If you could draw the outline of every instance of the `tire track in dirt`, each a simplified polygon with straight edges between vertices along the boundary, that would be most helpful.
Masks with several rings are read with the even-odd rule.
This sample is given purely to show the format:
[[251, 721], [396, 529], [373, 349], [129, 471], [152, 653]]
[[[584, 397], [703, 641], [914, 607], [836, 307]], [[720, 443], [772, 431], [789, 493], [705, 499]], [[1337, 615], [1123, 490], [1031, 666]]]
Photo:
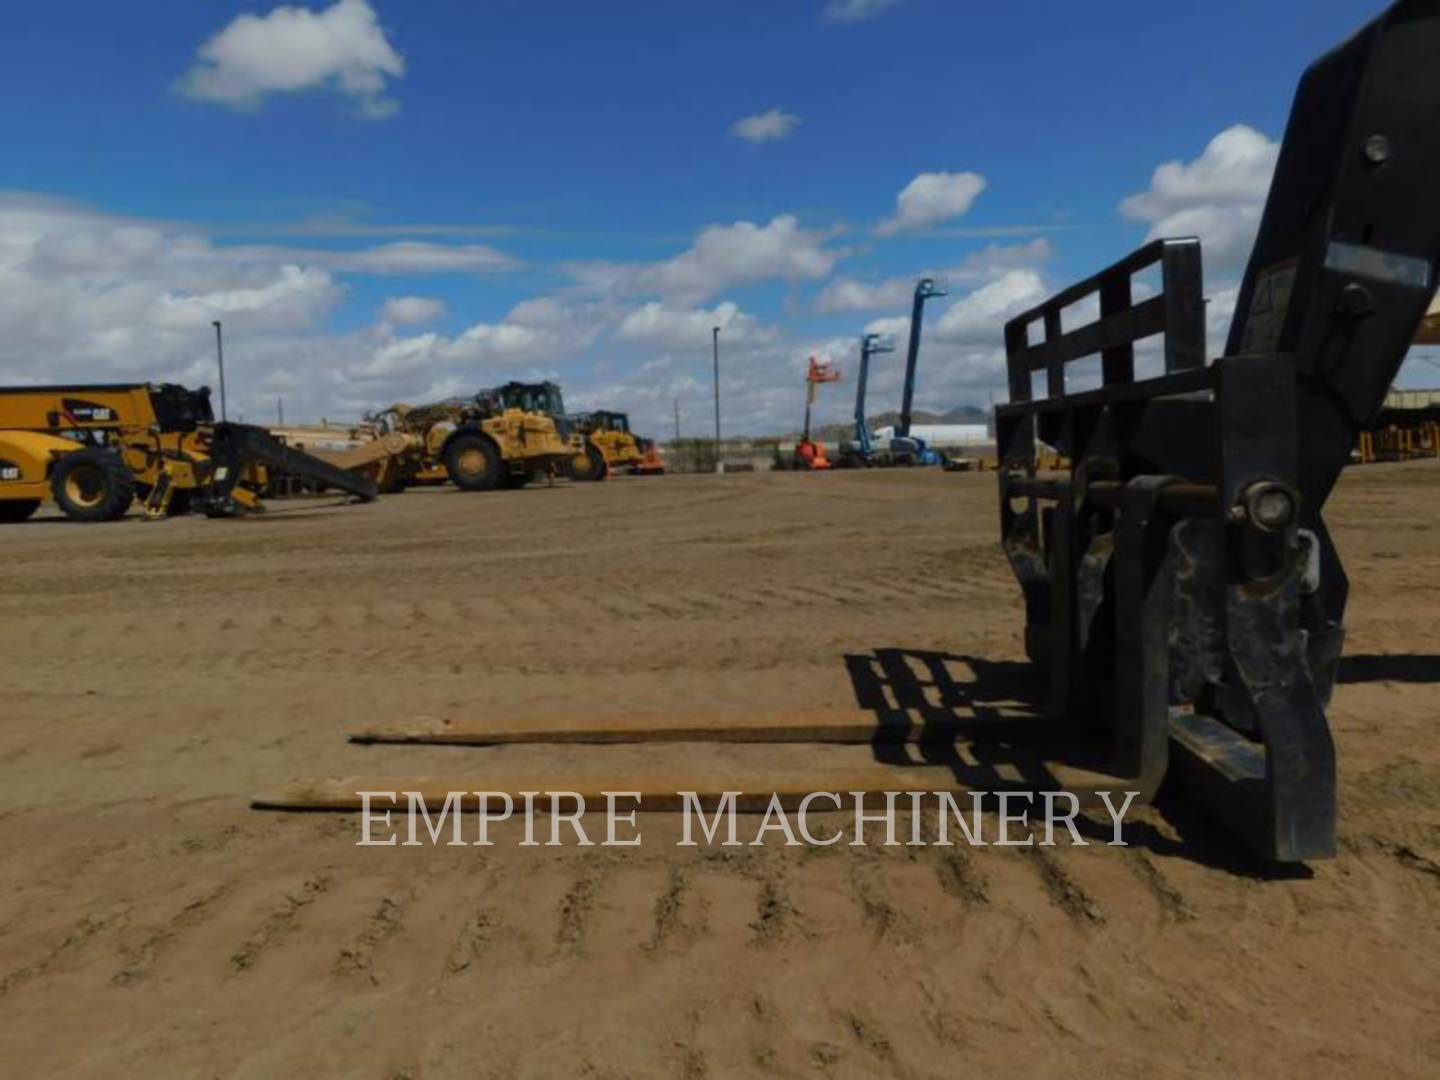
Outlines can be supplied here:
[[299, 886], [285, 892], [280, 905], [266, 917], [232, 953], [229, 959], [231, 975], [242, 975], [253, 969], [267, 952], [286, 936], [297, 929], [304, 911], [330, 890], [332, 881], [327, 874], [305, 879]]
[[897, 1070], [896, 1050], [893, 1043], [875, 1019], [857, 1010], [847, 1010], [837, 1014], [836, 1018], [852, 1041], [894, 1076], [909, 1076], [908, 1070]]
[[492, 907], [483, 907], [466, 916], [458, 935], [453, 942], [447, 954], [444, 966], [444, 975], [457, 975], [465, 971], [489, 953], [501, 928], [501, 916], [499, 911]]
[[966, 909], [986, 906], [990, 903], [989, 887], [985, 877], [978, 869], [973, 858], [960, 846], [950, 847], [932, 847], [925, 850], [935, 853], [930, 860], [938, 883], [947, 894], [959, 900]]
[[1195, 911], [1183, 893], [1170, 882], [1147, 853], [1140, 848], [1130, 848], [1126, 864], [1159, 905], [1166, 918], [1175, 922], [1186, 922], [1196, 918]]
[[607, 875], [605, 869], [587, 867], [575, 878], [561, 899], [558, 910], [558, 926], [555, 938], [556, 947], [564, 952], [577, 952], [584, 946], [598, 895], [603, 881]]
[[363, 927], [347, 946], [343, 947], [336, 957], [333, 967], [336, 976], [351, 978], [362, 978], [377, 986], [381, 981], [375, 971], [376, 955], [384, 944], [402, 929], [406, 913], [415, 896], [410, 891], [396, 891], [381, 896]]
[[681, 865], [674, 865], [669, 868], [664, 890], [656, 897], [653, 908], [651, 934], [642, 947], [651, 951], [661, 949], [682, 934], [693, 933], [693, 928], [685, 919], [686, 910], [693, 902], [690, 870]]
[[1039, 876], [1047, 893], [1056, 905], [1074, 921], [1091, 924], [1104, 924], [1105, 915], [1089, 894], [1078, 884], [1056, 856], [1046, 847], [1035, 845], [1023, 848]]
[[880, 872], [881, 868], [873, 864], [879, 860], [856, 858], [848, 861], [846, 867], [848, 880], [853, 897], [859, 909], [862, 924], [875, 941], [884, 939], [896, 929], [899, 915], [892, 903]]
[[792, 901], [783, 881], [777, 875], [762, 875], [754, 910], [754, 917], [749, 925], [752, 932], [751, 945], [762, 948], [774, 948], [794, 935], [800, 913]]
[[234, 879], [224, 882], [185, 904], [160, 927], [153, 930], [139, 945], [128, 951], [129, 957], [126, 963], [111, 976], [110, 983], [117, 986], [129, 986], [150, 976], [159, 962], [186, 932], [206, 923], [216, 916], [222, 903], [236, 888], [238, 881]]
[[123, 925], [129, 918], [129, 907], [99, 915], [87, 914], [74, 924], [64, 938], [33, 963], [14, 969], [0, 977], [0, 999], [24, 985], [49, 974], [64, 962], [79, 955], [87, 949], [91, 942], [112, 926]]

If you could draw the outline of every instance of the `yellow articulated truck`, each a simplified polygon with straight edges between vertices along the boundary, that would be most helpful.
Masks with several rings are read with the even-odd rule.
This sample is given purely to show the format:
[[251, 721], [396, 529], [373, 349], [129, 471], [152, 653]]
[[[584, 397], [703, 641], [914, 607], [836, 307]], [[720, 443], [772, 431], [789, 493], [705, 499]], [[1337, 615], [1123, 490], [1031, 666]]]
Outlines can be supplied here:
[[260, 508], [259, 495], [272, 468], [303, 475], [368, 502], [377, 495], [374, 483], [285, 445], [259, 427], [214, 421], [208, 387], [193, 391], [177, 385], [140, 383], [0, 388], [0, 522], [25, 521], [45, 503], [54, 503], [67, 518], [87, 522], [112, 521], [124, 516], [138, 498], [147, 517], [157, 518], [195, 510], [212, 517], [236, 515]]

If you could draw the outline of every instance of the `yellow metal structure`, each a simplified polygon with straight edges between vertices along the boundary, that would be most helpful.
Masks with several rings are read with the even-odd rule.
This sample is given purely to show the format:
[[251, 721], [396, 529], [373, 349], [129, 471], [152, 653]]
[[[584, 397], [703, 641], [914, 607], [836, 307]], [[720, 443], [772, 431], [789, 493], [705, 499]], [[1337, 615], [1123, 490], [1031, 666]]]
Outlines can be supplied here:
[[572, 464], [572, 475], [579, 480], [603, 480], [620, 468], [637, 475], [655, 475], [665, 472], [664, 464], [650, 440], [641, 439], [630, 430], [628, 414], [601, 410], [572, 416], [571, 421], [580, 437], [578, 451]]
[[[424, 452], [424, 441], [420, 436], [402, 431], [379, 431], [372, 422], [346, 426], [331, 425], [271, 427], [269, 431], [286, 444], [341, 469], [367, 477], [381, 493], [399, 493], [410, 483], [411, 464]], [[271, 487], [283, 490], [295, 486], [288, 476], [279, 475], [272, 478]]]
[[173, 384], [138, 384], [0, 388], [0, 521], [23, 521], [44, 503], [53, 501], [68, 518], [89, 522], [117, 520], [140, 498], [147, 517], [157, 518], [195, 508], [215, 517], [257, 509], [271, 464], [326, 477], [336, 487], [364, 497], [374, 497], [373, 487], [277, 443], [257, 427], [213, 422], [208, 390], [193, 391]]
[[[514, 408], [502, 408], [482, 395], [471, 401], [453, 400], [423, 406], [397, 405], [369, 419], [374, 441], [390, 441], [378, 482], [382, 491], [398, 491], [411, 484], [451, 482], [464, 490], [479, 491], [503, 487], [522, 487], [533, 478], [563, 474], [574, 452], [572, 443], [561, 434], [554, 420], [542, 413]], [[407, 443], [402, 449], [395, 436], [402, 436]]]
[[1352, 460], [1365, 464], [1386, 461], [1399, 461], [1440, 456], [1440, 422], [1425, 417], [1398, 423], [1390, 423], [1360, 433]]
[[613, 471], [618, 468], [627, 468], [639, 464], [643, 458], [639, 442], [635, 436], [628, 432], [609, 430], [596, 430], [587, 435], [589, 443], [596, 446], [603, 455], [608, 471]]

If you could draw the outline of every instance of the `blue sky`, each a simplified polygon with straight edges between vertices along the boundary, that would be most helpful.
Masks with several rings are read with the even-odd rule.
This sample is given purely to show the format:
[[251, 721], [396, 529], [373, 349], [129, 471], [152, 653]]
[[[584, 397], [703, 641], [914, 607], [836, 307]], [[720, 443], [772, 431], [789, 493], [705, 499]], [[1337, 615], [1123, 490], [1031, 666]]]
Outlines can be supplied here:
[[[1380, 9], [1373, 1], [981, 4], [955, 0], [809, 0], [649, 2], [315, 0], [308, 7], [184, 0], [117, 5], [12, 3], [0, 47], [0, 138], [0, 331], [8, 342], [0, 376], [21, 379], [208, 378], [210, 318], [226, 319], [234, 396], [258, 415], [284, 395], [289, 415], [334, 416], [542, 373], [562, 380], [573, 403], [630, 409], [642, 425], [667, 429], [672, 397], [699, 428], [708, 407], [708, 326], [724, 325], [727, 417], [753, 432], [795, 427], [806, 355], [824, 350], [849, 370], [854, 338], [869, 325], [904, 332], [907, 282], [923, 271], [950, 271], [953, 296], [931, 310], [918, 399], [932, 408], [985, 400], [1003, 383], [998, 334], [1002, 318], [1174, 224], [1214, 241], [1207, 277], [1219, 316], [1242, 261], [1296, 80], [1304, 65]], [[824, 420], [847, 414], [846, 383], [821, 399]], [[889, 367], [875, 380], [878, 410], [896, 385]]]

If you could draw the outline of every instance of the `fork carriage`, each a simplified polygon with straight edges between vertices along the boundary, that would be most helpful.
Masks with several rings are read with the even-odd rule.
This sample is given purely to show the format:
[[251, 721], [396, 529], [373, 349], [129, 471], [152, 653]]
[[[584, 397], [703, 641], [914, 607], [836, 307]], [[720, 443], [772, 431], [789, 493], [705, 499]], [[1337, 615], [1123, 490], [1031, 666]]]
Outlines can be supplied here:
[[[1333, 855], [1336, 841], [1336, 759], [1325, 713], [1341, 653], [1347, 581], [1321, 512], [1359, 432], [1378, 411], [1435, 292], [1440, 225], [1433, 184], [1440, 171], [1440, 2], [1403, 0], [1308, 69], [1301, 81], [1223, 357], [1206, 366], [1206, 316], [1199, 240], [1159, 240], [1007, 323], [1005, 334], [1011, 403], [996, 408], [1002, 543], [1025, 596], [1027, 654], [1045, 673], [1049, 711], [1108, 741], [1111, 770], [1151, 794], [1172, 765], [1197, 802], [1265, 859], [1296, 861]], [[1037, 474], [1037, 447], [1043, 442], [1069, 458], [1059, 475]], [[1098, 302], [1099, 319], [1067, 331], [1067, 309]], [[1072, 390], [1079, 362], [1098, 358], [1098, 386]], [[1164, 369], [1137, 379], [1137, 362]]]

